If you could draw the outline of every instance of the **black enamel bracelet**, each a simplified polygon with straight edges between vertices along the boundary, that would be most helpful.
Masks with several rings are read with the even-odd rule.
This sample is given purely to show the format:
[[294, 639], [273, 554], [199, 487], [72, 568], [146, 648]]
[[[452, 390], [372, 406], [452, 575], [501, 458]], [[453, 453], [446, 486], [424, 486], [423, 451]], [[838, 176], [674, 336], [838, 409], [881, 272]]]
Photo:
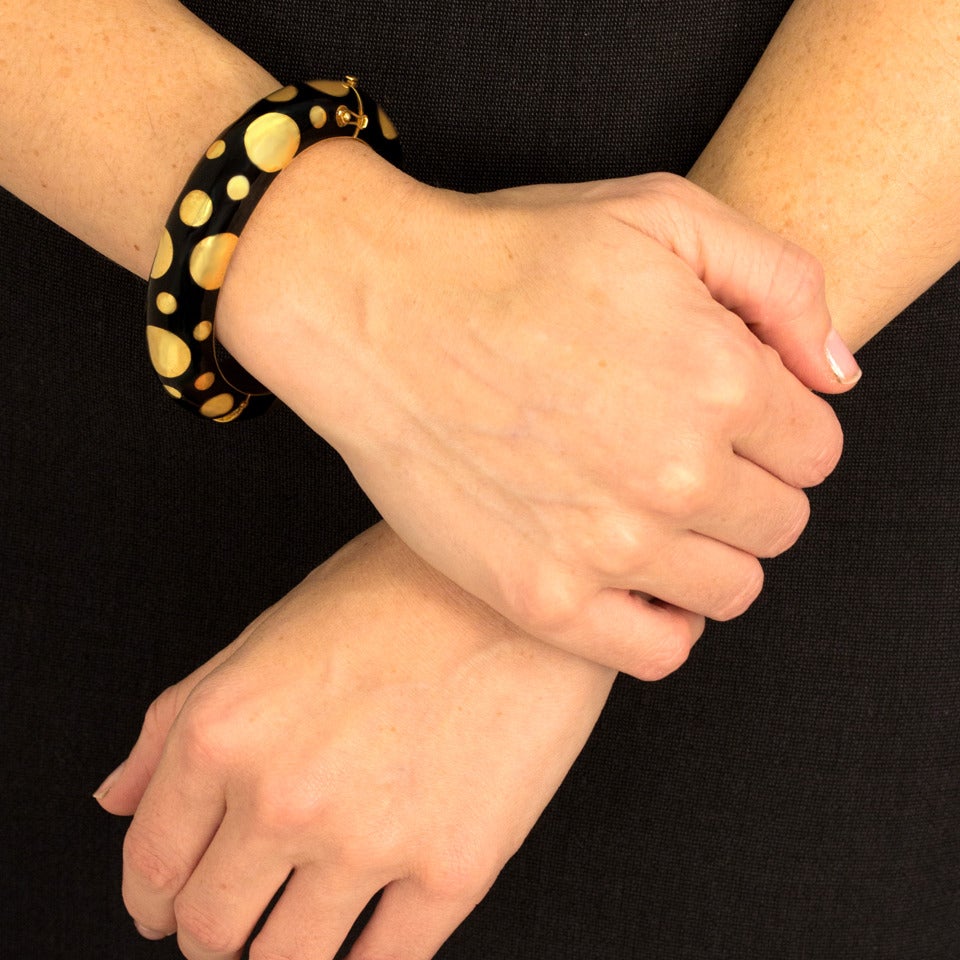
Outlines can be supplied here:
[[272, 404], [273, 396], [215, 343], [214, 324], [217, 299], [241, 231], [271, 181], [303, 149], [326, 138], [344, 136], [362, 140], [391, 163], [400, 165], [400, 149], [395, 128], [382, 110], [358, 88], [353, 76], [342, 81], [319, 80], [285, 86], [257, 103], [213, 142], [193, 171], [169, 217], [156, 254], [148, 285], [146, 334], [151, 361], [167, 392], [182, 404], [205, 418], [223, 423], [262, 412]]

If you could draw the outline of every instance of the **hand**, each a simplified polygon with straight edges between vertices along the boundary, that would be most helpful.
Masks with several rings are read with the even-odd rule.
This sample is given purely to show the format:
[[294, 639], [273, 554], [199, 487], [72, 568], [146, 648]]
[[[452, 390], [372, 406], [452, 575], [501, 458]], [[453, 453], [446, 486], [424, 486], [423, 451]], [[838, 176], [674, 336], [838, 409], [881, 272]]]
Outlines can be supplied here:
[[277, 179], [245, 231], [220, 300], [221, 337], [236, 357], [337, 448], [389, 523], [428, 562], [529, 632], [586, 657], [652, 680], [679, 666], [702, 628], [702, 615], [724, 620], [743, 612], [762, 588], [761, 558], [792, 546], [809, 518], [803, 487], [821, 482], [839, 458], [842, 434], [829, 407], [805, 388], [747, 326], [783, 353], [808, 386], [834, 391], [845, 388], [830, 370], [825, 347], [830, 329], [818, 266], [797, 248], [755, 227], [686, 181], [662, 175], [579, 185], [529, 187], [473, 197], [419, 185], [356, 144], [326, 144], [305, 152]]
[[154, 702], [134, 750], [100, 803], [114, 814], [136, 813], [125, 842], [124, 897], [134, 920], [153, 938], [176, 931], [188, 960], [236, 959], [256, 922], [289, 874], [286, 888], [252, 947], [250, 959], [330, 960], [366, 903], [383, 887], [385, 893], [350, 958], [389, 957], [427, 960], [483, 896], [507, 859], [515, 852], [563, 778], [591, 731], [611, 685], [613, 672], [533, 641], [431, 570], [382, 526], [358, 538], [256, 621], [230, 647]]

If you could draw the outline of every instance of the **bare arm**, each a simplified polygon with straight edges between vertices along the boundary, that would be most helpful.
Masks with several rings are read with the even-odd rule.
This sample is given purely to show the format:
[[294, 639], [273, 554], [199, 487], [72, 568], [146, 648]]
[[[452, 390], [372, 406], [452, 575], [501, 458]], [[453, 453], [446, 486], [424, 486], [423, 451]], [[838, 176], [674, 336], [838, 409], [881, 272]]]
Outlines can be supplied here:
[[3, 0], [0, 4], [0, 184], [76, 236], [141, 277], [148, 276], [161, 227], [189, 173], [215, 134], [279, 84], [264, 70], [177, 3], [116, 0], [106, 3], [89, 0]]
[[797, 0], [728, 116], [690, 173], [690, 178], [757, 221], [799, 243], [818, 257], [826, 271], [828, 300], [835, 324], [854, 348], [862, 345], [960, 259], [960, 3], [910, 0]]

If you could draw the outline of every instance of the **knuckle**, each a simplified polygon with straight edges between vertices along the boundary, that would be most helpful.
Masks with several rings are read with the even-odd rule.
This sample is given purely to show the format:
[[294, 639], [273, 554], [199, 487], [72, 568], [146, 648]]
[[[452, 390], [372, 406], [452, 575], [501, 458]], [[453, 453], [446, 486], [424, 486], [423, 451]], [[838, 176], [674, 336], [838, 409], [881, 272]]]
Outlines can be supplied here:
[[241, 949], [245, 941], [243, 934], [230, 928], [214, 913], [185, 898], [177, 898], [174, 903], [174, 909], [179, 937], [209, 953], [216, 954], [229, 954]]
[[249, 955], [249, 960], [296, 960], [294, 954], [287, 951], [270, 946], [268, 943], [264, 942], [261, 936], [254, 940], [250, 946]]
[[278, 784], [272, 788], [259, 791], [253, 806], [253, 816], [260, 827], [268, 834], [275, 837], [299, 836], [307, 829], [317, 824], [326, 814], [325, 805], [316, 789], [307, 789], [305, 785], [293, 786], [289, 789], [280, 789]]
[[744, 416], [755, 412], [758, 383], [762, 382], [759, 376], [760, 357], [763, 345], [748, 336], [739, 337], [727, 336], [712, 345], [709, 361], [699, 376], [699, 400], [704, 413], [723, 426], [741, 422]]
[[773, 557], [780, 555], [792, 547], [796, 543], [806, 526], [810, 518], [810, 506], [808, 498], [801, 492], [797, 491], [792, 509], [785, 518], [777, 535], [764, 556]]
[[161, 893], [174, 893], [182, 887], [187, 872], [183, 865], [172, 860], [163, 852], [163, 844], [161, 838], [145, 834], [142, 829], [137, 830], [136, 823], [128, 831], [124, 844], [123, 852], [124, 870], [155, 891]]
[[711, 485], [705, 459], [700, 456], [667, 459], [660, 463], [653, 478], [653, 505], [658, 512], [666, 516], [685, 519], [702, 513], [708, 506], [711, 499]]
[[779, 267], [775, 280], [781, 289], [781, 309], [790, 316], [800, 316], [824, 296], [825, 284], [825, 271], [818, 259], [808, 252], [795, 244], [786, 242], [778, 265]]
[[829, 421], [829, 425], [824, 428], [821, 444], [811, 460], [809, 472], [810, 482], [804, 485], [813, 486], [823, 482], [833, 471], [839, 462], [843, 448], [843, 434], [839, 422], [836, 417], [832, 416]]
[[747, 571], [737, 584], [737, 589], [721, 601], [713, 615], [713, 619], [721, 621], [731, 620], [745, 612], [757, 598], [762, 590], [764, 581], [764, 574], [760, 563], [755, 559], [749, 563]]
[[452, 851], [448, 849], [420, 868], [417, 877], [420, 887], [431, 899], [444, 902], [476, 904], [480, 902], [492, 885], [501, 867], [479, 850], [460, 847]]
[[539, 567], [514, 577], [504, 585], [502, 589], [515, 622], [537, 636], [549, 637], [561, 634], [576, 620], [582, 605], [582, 600], [574, 586], [571, 577], [556, 567], [548, 565]]
[[681, 641], [678, 639], [671, 643], [664, 643], [656, 650], [652, 656], [648, 654], [638, 668], [634, 675], [641, 680], [651, 682], [663, 679], [679, 669], [687, 660], [697, 637], [692, 636]]

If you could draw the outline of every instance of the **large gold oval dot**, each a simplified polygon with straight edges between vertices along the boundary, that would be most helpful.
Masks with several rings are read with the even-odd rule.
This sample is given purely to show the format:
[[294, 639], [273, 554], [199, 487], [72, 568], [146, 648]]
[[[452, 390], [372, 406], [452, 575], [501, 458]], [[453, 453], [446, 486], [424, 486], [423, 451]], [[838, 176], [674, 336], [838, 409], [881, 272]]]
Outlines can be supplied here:
[[215, 396], [206, 401], [200, 408], [199, 412], [204, 416], [210, 418], [221, 417], [230, 411], [234, 405], [234, 397], [226, 392]]
[[288, 85], [265, 97], [267, 101], [274, 102], [286, 102], [292, 100], [298, 93], [296, 86]]
[[309, 115], [310, 122], [314, 128], [319, 129], [323, 127], [327, 119], [327, 114], [325, 110], [322, 106], [316, 105], [311, 108]]
[[173, 257], [173, 246], [172, 239], [168, 231], [164, 228], [155, 256], [150, 275], [152, 279], [157, 279], [163, 276], [170, 267]]
[[175, 296], [167, 292], [160, 292], [156, 298], [156, 304], [157, 308], [162, 314], [169, 315], [174, 313], [177, 308], [177, 302]]
[[212, 332], [213, 324], [209, 321], [202, 321], [194, 327], [193, 334], [194, 339], [198, 341], [203, 341], [207, 339]]
[[179, 215], [182, 222], [189, 227], [200, 227], [209, 220], [213, 210], [213, 204], [211, 199], [205, 191], [197, 189], [186, 194], [181, 202], [179, 209]]
[[383, 109], [378, 104], [378, 115], [381, 129], [384, 137], [389, 140], [397, 139], [398, 135], [398, 131]]
[[212, 143], [204, 155], [209, 159], [215, 159], [223, 155], [226, 148], [226, 144], [221, 138]]
[[146, 330], [150, 359], [155, 369], [161, 377], [172, 378], [182, 375], [190, 365], [191, 357], [190, 349], [186, 343], [170, 331], [148, 324]]
[[200, 287], [206, 290], [219, 289], [223, 282], [229, 262], [238, 241], [238, 236], [229, 232], [206, 237], [197, 244], [190, 256], [189, 270], [192, 278]]
[[249, 194], [250, 184], [248, 178], [243, 175], [236, 175], [231, 177], [227, 184], [226, 191], [230, 199], [237, 201], [244, 199]]
[[248, 157], [254, 165], [266, 172], [276, 172], [283, 169], [296, 155], [300, 142], [300, 133], [298, 125], [291, 117], [278, 113], [267, 113], [254, 120], [247, 128], [244, 135], [244, 143]]
[[342, 81], [332, 80], [317, 80], [313, 81], [309, 81], [308, 85], [322, 93], [333, 96], [343, 96], [350, 89], [348, 85]]
[[215, 380], [215, 374], [209, 371], [202, 374], [195, 379], [194, 384], [195, 388], [201, 391], [209, 389], [213, 384]]

